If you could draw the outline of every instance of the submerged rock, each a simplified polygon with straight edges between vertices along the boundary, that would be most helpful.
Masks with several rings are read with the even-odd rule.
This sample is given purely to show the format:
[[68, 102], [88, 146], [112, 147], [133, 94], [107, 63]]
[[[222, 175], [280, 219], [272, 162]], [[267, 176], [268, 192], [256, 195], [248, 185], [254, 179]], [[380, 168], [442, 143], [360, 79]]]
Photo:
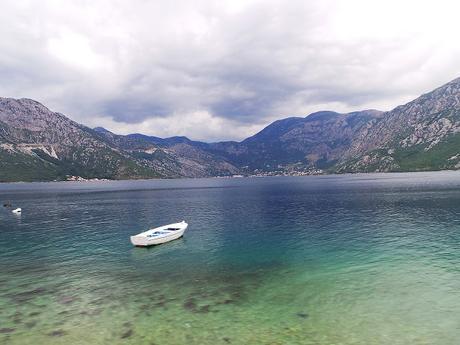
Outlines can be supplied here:
[[197, 306], [195, 300], [193, 298], [189, 298], [184, 302], [183, 306], [185, 309], [193, 311], [196, 310]]
[[166, 306], [166, 301], [162, 300], [154, 304], [155, 307], [161, 307], [165, 308]]
[[202, 313], [209, 313], [210, 310], [210, 306], [208, 305], [203, 305], [205, 306], [201, 306], [197, 311], [197, 312]]
[[58, 303], [65, 305], [73, 303], [76, 299], [75, 297], [71, 296], [60, 296], [62, 297], [58, 298]]
[[2, 334], [11, 333], [15, 331], [15, 328], [0, 328], [0, 334]]
[[40, 295], [42, 295], [46, 292], [45, 288], [40, 287], [35, 289], [15, 294], [12, 297], [13, 300], [20, 303], [22, 302], [26, 302]]
[[209, 313], [210, 311], [210, 305], [206, 304], [206, 305], [199, 306], [194, 298], [189, 298], [184, 302], [183, 307], [188, 310], [194, 313]]
[[16, 324], [21, 324], [22, 322], [22, 313], [20, 312], [17, 312], [9, 318], [12, 319], [13, 323]]
[[308, 314], [303, 312], [300, 312], [296, 314], [298, 317], [303, 318], [305, 319], [309, 317], [309, 316]]
[[25, 324], [26, 328], [30, 329], [34, 327], [37, 323], [36, 321], [29, 321], [31, 322], [26, 322]]
[[134, 333], [132, 329], [130, 329], [128, 330], [121, 335], [121, 339], [125, 339], [131, 337], [133, 334]]
[[79, 313], [80, 315], [91, 316], [95, 316], [100, 314], [103, 310], [104, 309], [98, 308], [96, 309], [84, 310]]
[[47, 334], [48, 336], [55, 337], [59, 337], [63, 336], [67, 334], [66, 332], [60, 329], [56, 330], [55, 330]]

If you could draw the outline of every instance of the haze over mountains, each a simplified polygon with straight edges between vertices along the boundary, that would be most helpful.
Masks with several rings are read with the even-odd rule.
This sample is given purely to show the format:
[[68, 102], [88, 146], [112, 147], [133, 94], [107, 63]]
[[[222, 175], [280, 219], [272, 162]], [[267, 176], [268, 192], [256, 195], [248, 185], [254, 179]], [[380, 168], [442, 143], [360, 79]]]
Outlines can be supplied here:
[[101, 128], [90, 129], [71, 120], [61, 114], [53, 112], [38, 102], [28, 99], [0, 98], [0, 181], [30, 181], [63, 180], [71, 176], [116, 179], [228, 176], [236, 174], [303, 174], [323, 172], [328, 173], [460, 169], [460, 78], [388, 112], [366, 110], [343, 114], [328, 111], [318, 112], [305, 117], [293, 117], [276, 121], [255, 135], [240, 142], [226, 142], [208, 143], [193, 141], [185, 137], [159, 138], [140, 134], [118, 135]]

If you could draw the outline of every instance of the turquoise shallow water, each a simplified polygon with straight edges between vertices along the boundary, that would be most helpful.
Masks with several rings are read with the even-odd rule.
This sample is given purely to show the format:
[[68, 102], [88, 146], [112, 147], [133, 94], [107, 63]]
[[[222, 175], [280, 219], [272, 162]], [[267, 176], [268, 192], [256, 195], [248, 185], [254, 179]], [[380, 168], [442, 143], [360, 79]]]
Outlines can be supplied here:
[[[0, 344], [364, 344], [457, 344], [460, 337], [460, 172], [352, 175], [335, 176], [70, 183], [0, 184], [0, 200], [24, 208], [20, 217], [5, 209], [0, 209]], [[147, 249], [132, 248], [128, 236], [157, 225], [183, 220], [191, 224], [184, 238], [168, 244]]]

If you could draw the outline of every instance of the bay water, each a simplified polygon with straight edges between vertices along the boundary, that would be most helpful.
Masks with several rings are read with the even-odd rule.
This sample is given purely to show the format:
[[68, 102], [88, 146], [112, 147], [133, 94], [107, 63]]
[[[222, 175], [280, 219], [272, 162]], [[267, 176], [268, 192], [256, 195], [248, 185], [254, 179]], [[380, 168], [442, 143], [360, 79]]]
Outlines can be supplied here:
[[[14, 215], [9, 208], [0, 208], [0, 344], [318, 344], [366, 345], [381, 344], [458, 344], [460, 337], [460, 172], [442, 172], [251, 178], [35, 183], [0, 184], [0, 202], [23, 208], [22, 215]], [[185, 220], [190, 224], [183, 238], [163, 245], [147, 248], [134, 248], [128, 237], [152, 227]]]

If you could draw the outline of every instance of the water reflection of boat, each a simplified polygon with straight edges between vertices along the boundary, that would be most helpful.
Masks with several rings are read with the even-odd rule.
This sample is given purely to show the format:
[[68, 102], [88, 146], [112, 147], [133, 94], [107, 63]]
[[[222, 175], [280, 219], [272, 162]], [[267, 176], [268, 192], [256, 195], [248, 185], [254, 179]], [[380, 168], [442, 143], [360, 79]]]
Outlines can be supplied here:
[[139, 234], [130, 237], [131, 243], [136, 246], [140, 246], [142, 247], [160, 244], [168, 242], [182, 237], [188, 225], [185, 221], [181, 221], [183, 222], [170, 224], [148, 230]]
[[183, 236], [176, 240], [170, 242], [165, 245], [142, 247], [143, 250], [139, 250], [140, 247], [133, 246], [132, 250], [130, 252], [132, 259], [137, 262], [138, 265], [149, 265], [156, 260], [162, 260], [167, 257], [172, 256], [177, 257], [186, 247], [187, 239]]

